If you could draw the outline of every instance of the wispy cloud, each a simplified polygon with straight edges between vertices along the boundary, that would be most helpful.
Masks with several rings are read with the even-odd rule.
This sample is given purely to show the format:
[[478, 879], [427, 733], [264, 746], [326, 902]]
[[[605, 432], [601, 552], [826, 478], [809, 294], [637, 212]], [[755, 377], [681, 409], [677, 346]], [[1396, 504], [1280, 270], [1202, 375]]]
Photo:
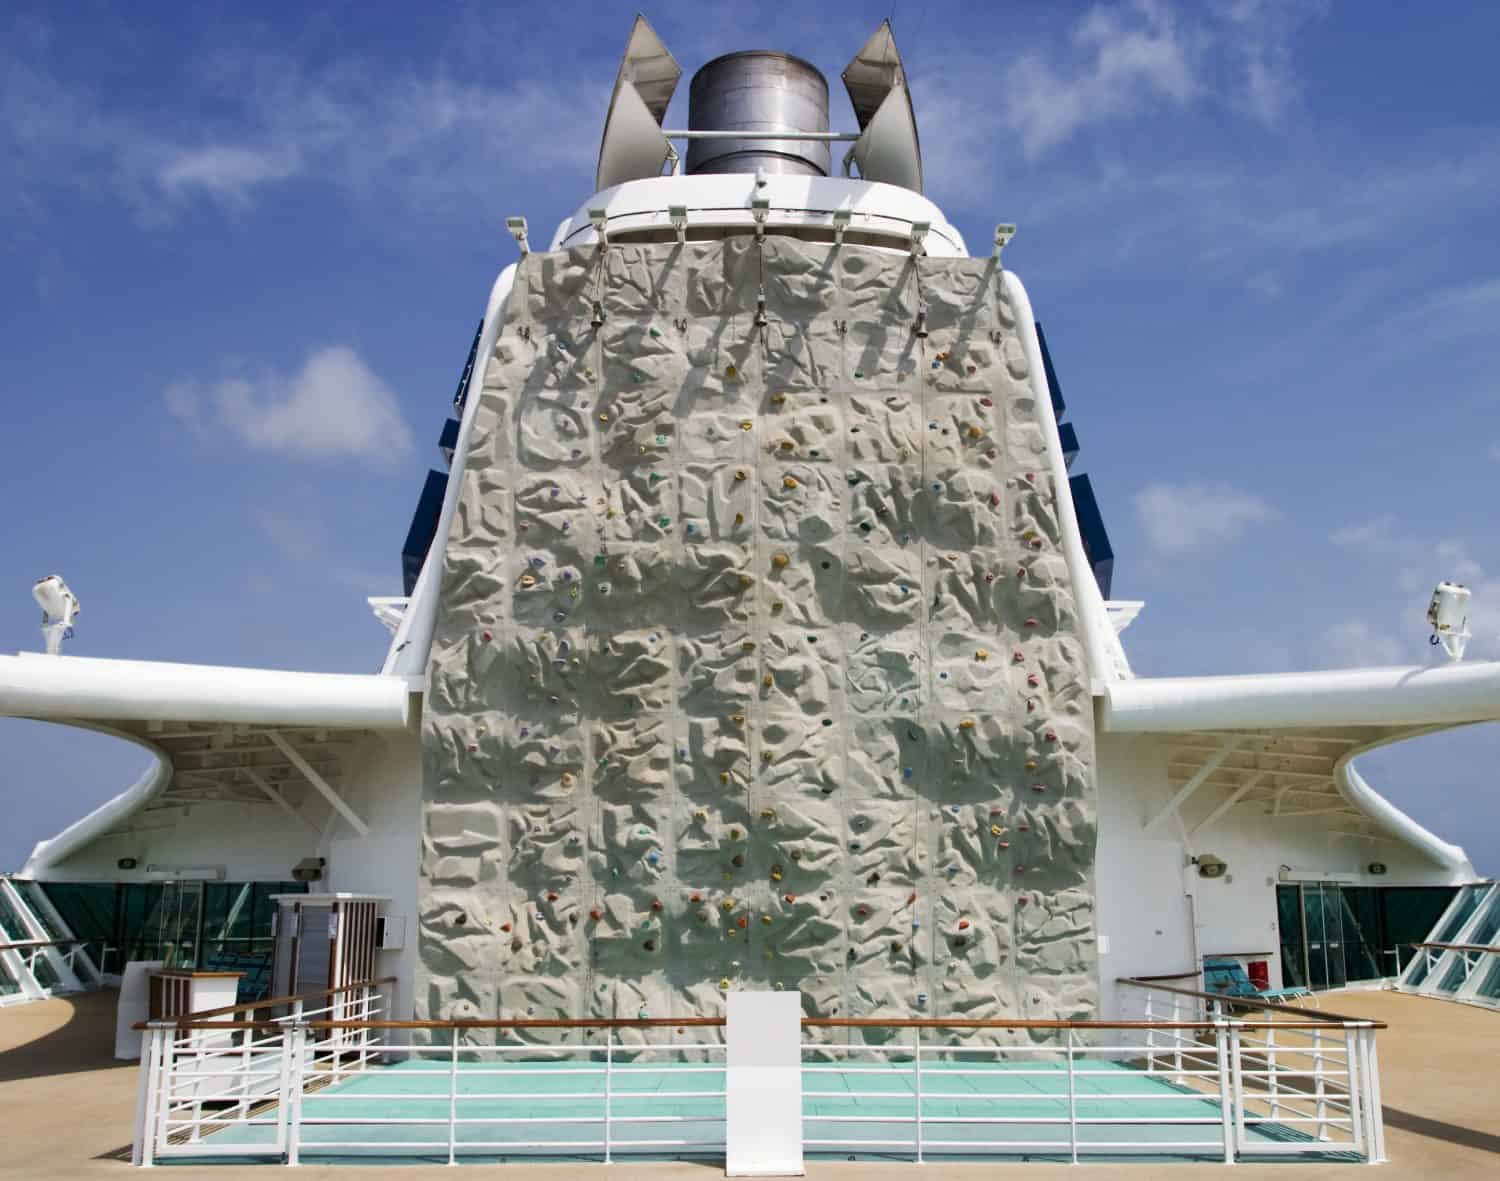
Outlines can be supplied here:
[[1007, 72], [1005, 121], [1030, 155], [1037, 155], [1067, 140], [1081, 127], [1140, 113], [1163, 103], [1184, 105], [1201, 89], [1190, 59], [1192, 51], [1171, 10], [1159, 3], [1140, 3], [1125, 9], [1094, 8], [1085, 13], [1071, 31], [1071, 52], [1062, 60], [1051, 60], [1037, 53], [1024, 56]]
[[316, 351], [290, 378], [271, 371], [257, 377], [233, 376], [206, 383], [189, 380], [176, 382], [163, 392], [164, 406], [172, 416], [204, 438], [223, 432], [252, 448], [300, 458], [355, 458], [385, 467], [409, 453], [413, 440], [393, 392], [349, 347], [335, 346]]
[[230, 204], [246, 205], [256, 187], [288, 179], [302, 170], [298, 152], [285, 148], [258, 149], [242, 146], [211, 146], [178, 152], [159, 169], [157, 179], [163, 191], [172, 196], [186, 196], [198, 190]]
[[212, 53], [184, 79], [162, 78], [163, 94], [173, 86], [183, 115], [106, 101], [63, 69], [63, 44], [43, 22], [30, 21], [0, 40], [0, 162], [8, 179], [0, 210], [9, 202], [34, 213], [57, 188], [124, 201], [144, 223], [163, 222], [194, 198], [242, 209], [263, 193], [295, 177], [309, 177], [355, 194], [393, 194], [427, 210], [476, 196], [507, 176], [520, 177], [546, 168], [584, 170], [591, 164], [610, 82], [609, 72], [591, 70], [576, 79], [561, 71], [532, 75], [508, 71], [501, 83], [475, 82], [342, 54], [318, 68], [289, 55], [242, 49]]
[[1364, 619], [1354, 618], [1337, 624], [1327, 630], [1322, 638], [1322, 649], [1332, 667], [1377, 667], [1411, 663], [1410, 649], [1395, 636], [1374, 626]]
[[1159, 482], [1150, 484], [1135, 495], [1134, 502], [1147, 541], [1154, 550], [1164, 554], [1177, 554], [1204, 548], [1231, 540], [1253, 525], [1273, 520], [1279, 515], [1276, 509], [1262, 498], [1227, 486], [1196, 483], [1175, 484]]

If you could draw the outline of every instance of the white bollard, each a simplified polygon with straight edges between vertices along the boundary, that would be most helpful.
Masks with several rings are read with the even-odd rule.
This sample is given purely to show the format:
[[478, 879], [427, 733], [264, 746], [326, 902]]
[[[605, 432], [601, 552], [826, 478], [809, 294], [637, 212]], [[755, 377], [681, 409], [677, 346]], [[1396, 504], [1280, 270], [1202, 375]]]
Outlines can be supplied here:
[[726, 1052], [726, 1173], [731, 1177], [804, 1175], [801, 1058], [801, 1001], [799, 992], [737, 992], [727, 995]]

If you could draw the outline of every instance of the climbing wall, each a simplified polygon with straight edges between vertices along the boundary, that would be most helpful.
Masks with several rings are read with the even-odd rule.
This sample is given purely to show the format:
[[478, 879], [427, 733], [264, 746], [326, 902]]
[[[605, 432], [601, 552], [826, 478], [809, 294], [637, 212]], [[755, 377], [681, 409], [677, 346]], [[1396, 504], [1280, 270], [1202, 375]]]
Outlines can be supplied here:
[[799, 988], [810, 1015], [1086, 1018], [1095, 1012], [1093, 731], [1088, 681], [1028, 363], [993, 260], [938, 259], [748, 235], [713, 243], [614, 246], [525, 256], [484, 374], [457, 514], [448, 541], [424, 724], [425, 772], [419, 1015], [441, 1018], [719, 1014], [727, 989]]

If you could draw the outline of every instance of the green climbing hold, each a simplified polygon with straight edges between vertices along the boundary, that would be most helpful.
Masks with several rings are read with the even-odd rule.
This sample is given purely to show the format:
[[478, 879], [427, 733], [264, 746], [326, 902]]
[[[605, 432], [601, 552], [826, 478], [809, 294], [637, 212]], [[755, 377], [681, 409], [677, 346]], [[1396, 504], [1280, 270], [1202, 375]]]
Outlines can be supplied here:
[[605, 555], [596, 555], [594, 559], [594, 565], [601, 568], [605, 567], [607, 563], [607, 559]]
[[659, 517], [659, 523], [663, 528], [671, 526], [671, 518], [668, 516]]

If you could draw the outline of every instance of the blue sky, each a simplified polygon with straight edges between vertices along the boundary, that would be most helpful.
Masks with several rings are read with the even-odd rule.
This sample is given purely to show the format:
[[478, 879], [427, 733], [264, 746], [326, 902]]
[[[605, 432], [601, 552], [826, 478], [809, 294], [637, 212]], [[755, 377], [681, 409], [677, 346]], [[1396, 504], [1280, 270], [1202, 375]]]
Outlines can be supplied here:
[[[399, 549], [463, 359], [495, 273], [515, 257], [503, 218], [524, 213], [539, 239], [589, 196], [602, 117], [634, 5], [10, 5], [0, 20], [0, 402], [7, 511], [0, 518], [0, 652], [39, 646], [30, 582], [59, 570], [85, 604], [72, 654], [371, 672], [386, 642], [362, 598], [400, 592]], [[922, 129], [929, 193], [978, 248], [1001, 219], [1020, 224], [1006, 261], [1025, 278], [1050, 342], [1118, 555], [1114, 594], [1149, 603], [1127, 640], [1140, 674], [1258, 671], [1426, 661], [1422, 609], [1435, 581], [1456, 577], [1475, 589], [1475, 656], [1500, 657], [1500, 548], [1493, 523], [1500, 463], [1500, 240], [1492, 218], [1500, 182], [1500, 114], [1492, 64], [1500, 7], [1310, 3], [955, 4], [902, 0], [893, 11]], [[36, 724], [0, 720], [9, 821], [0, 831], [0, 867], [134, 778], [138, 760], [107, 740]], [[834, 82], [835, 125], [852, 125], [836, 74], [892, 4], [721, 6], [654, 3], [646, 13], [688, 72], [721, 51], [784, 48], [814, 59]], [[1488, 726], [1414, 742], [1366, 760], [1367, 779], [1500, 873], [1500, 734]], [[685, 122], [686, 85], [669, 120]]]

